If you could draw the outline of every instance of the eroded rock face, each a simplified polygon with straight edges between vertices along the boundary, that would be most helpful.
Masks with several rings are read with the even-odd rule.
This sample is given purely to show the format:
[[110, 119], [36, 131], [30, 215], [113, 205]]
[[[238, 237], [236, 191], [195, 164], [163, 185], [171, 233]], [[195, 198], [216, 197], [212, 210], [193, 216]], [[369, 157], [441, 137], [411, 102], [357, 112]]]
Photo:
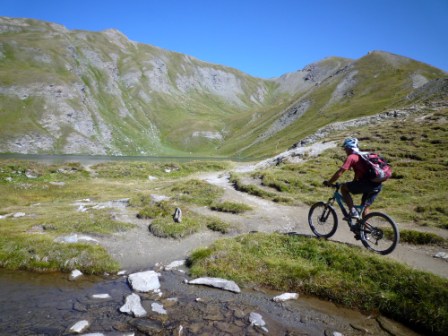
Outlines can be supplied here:
[[[114, 155], [135, 154], [154, 155], [163, 151], [160, 138], [161, 131], [153, 120], [155, 111], [162, 114], [176, 104], [180, 113], [185, 110], [188, 115], [188, 105], [203, 105], [202, 100], [223, 102], [225, 109], [233, 109], [237, 112], [246, 112], [255, 105], [262, 105], [269, 90], [265, 80], [256, 79], [227, 67], [205, 63], [186, 55], [182, 55], [158, 48], [133, 42], [121, 33], [112, 29], [101, 32], [70, 31], [64, 27], [33, 20], [14, 19], [0, 17], [0, 33], [10, 33], [4, 47], [0, 47], [0, 59], [7, 58], [6, 47], [19, 56], [14, 60], [20, 73], [21, 63], [32, 64], [35, 71], [14, 77], [15, 81], [8, 85], [0, 86], [0, 94], [13, 101], [30, 102], [29, 115], [35, 115], [34, 124], [16, 128], [21, 130], [2, 139], [0, 131], [0, 152], [13, 152], [26, 154], [47, 153]], [[210, 141], [222, 140], [221, 122], [211, 127], [191, 129], [187, 130], [188, 136], [193, 134]], [[61, 51], [57, 55], [48, 53], [44, 48], [33, 47], [41, 42]], [[210, 104], [210, 115], [221, 111]]]

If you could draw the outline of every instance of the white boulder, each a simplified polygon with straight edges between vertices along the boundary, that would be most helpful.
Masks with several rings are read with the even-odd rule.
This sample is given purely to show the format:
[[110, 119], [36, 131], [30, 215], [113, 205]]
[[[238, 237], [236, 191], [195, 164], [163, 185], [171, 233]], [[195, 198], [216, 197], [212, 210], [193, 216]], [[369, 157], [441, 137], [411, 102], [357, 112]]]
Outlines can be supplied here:
[[159, 291], [160, 289], [160, 284], [159, 279], [160, 273], [153, 271], [146, 271], [144, 272], [140, 272], [131, 274], [128, 276], [128, 280], [133, 290], [140, 292]]
[[70, 280], [74, 280], [78, 278], [84, 274], [80, 271], [76, 269], [72, 271], [69, 277]]
[[81, 320], [83, 321], [79, 321], [72, 326], [69, 330], [71, 332], [76, 333], [80, 333], [87, 329], [89, 326], [89, 322], [86, 320]]
[[240, 293], [241, 291], [237, 284], [233, 281], [223, 279], [219, 278], [203, 277], [204, 278], [199, 278], [189, 281], [188, 280], [188, 284], [200, 285], [204, 285], [222, 289], [225, 290], [237, 293]]
[[182, 266], [185, 265], [186, 261], [187, 260], [177, 260], [172, 262], [166, 266], [165, 267], [164, 269], [167, 270], [171, 270]]
[[103, 294], [93, 294], [92, 297], [94, 299], [111, 299], [111, 296], [109, 294], [105, 293]]
[[266, 328], [266, 324], [261, 315], [255, 312], [251, 312], [249, 318], [249, 320], [252, 326], [255, 326], [261, 328], [263, 331], [268, 332], [268, 329]]
[[147, 312], [146, 311], [141, 304], [141, 300], [138, 294], [132, 293], [126, 297], [125, 304], [120, 308], [120, 312], [126, 313], [135, 317], [142, 317], [146, 316]]
[[289, 300], [294, 300], [298, 299], [299, 295], [296, 293], [283, 293], [283, 294], [276, 296], [272, 299], [273, 301], [277, 302], [281, 302]]
[[443, 259], [448, 261], [448, 253], [444, 252], [439, 252], [433, 256], [435, 257], [433, 258], [438, 258]]
[[164, 309], [163, 305], [162, 305], [158, 303], [152, 303], [151, 306], [152, 310], [157, 313], [162, 315], [166, 315], [167, 313], [168, 312]]

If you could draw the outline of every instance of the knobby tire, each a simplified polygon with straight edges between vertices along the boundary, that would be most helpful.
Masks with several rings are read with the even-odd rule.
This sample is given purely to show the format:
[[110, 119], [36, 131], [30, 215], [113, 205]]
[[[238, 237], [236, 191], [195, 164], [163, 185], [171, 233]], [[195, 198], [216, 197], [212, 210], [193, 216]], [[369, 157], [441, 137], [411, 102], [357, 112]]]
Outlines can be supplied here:
[[310, 227], [312, 231], [317, 237], [326, 238], [330, 238], [335, 233], [337, 229], [338, 223], [337, 215], [335, 210], [332, 206], [327, 204], [323, 202], [318, 202], [311, 206], [308, 215], [308, 222]]
[[361, 221], [360, 230], [361, 243], [368, 249], [382, 255], [390, 254], [396, 247], [399, 241], [399, 231], [395, 222], [388, 215], [378, 212], [371, 212]]

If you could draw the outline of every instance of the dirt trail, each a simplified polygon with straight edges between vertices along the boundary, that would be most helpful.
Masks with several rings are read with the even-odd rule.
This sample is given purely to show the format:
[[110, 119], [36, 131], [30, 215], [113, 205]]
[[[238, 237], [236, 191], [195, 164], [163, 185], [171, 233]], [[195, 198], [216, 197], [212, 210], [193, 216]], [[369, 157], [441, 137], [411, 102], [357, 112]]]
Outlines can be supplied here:
[[[217, 239], [230, 236], [253, 231], [266, 232], [295, 232], [306, 235], [312, 234], [307, 223], [308, 206], [290, 206], [282, 205], [247, 194], [235, 190], [229, 182], [228, 173], [215, 172], [198, 175], [199, 178], [224, 189], [223, 200], [229, 200], [250, 205], [254, 209], [241, 215], [237, 215], [212, 211], [207, 207], [198, 207], [193, 209], [201, 214], [217, 216], [229, 223], [233, 224], [236, 229], [232, 233], [225, 235], [209, 231], [201, 232], [180, 240], [156, 238], [148, 232], [149, 221], [136, 219], [135, 214], [119, 214], [120, 220], [138, 224], [136, 229], [107, 238], [101, 239], [101, 244], [105, 246], [111, 255], [119, 261], [124, 269], [131, 270], [147, 269], [158, 263], [166, 264], [174, 260], [185, 259], [193, 249], [203, 246], [207, 246]], [[448, 278], [448, 261], [432, 257], [438, 252], [448, 252], [448, 250], [432, 246], [416, 246], [400, 243], [394, 252], [386, 257], [406, 264], [416, 269], [426, 271]], [[336, 233], [330, 240], [361, 246], [361, 242], [355, 240], [345, 223], [341, 222]]]
[[[307, 222], [307, 219], [309, 207], [305, 205], [299, 206], [287, 206], [264, 200], [258, 198], [235, 190], [228, 181], [227, 175], [219, 174], [209, 174], [203, 176], [203, 179], [211, 183], [225, 188], [224, 199], [245, 203], [250, 205], [255, 209], [239, 219], [235, 218], [234, 221], [241, 222], [241, 227], [244, 227], [246, 232], [253, 230], [265, 232], [271, 232], [275, 231], [284, 232], [289, 232], [294, 231], [300, 234], [308, 235], [312, 234]], [[448, 253], [448, 250], [440, 247], [427, 245], [421, 246], [399, 243], [396, 249], [389, 255], [385, 257], [404, 263], [416, 269], [430, 272], [446, 278], [448, 278], [448, 262], [439, 258], [434, 258], [434, 255], [439, 252], [444, 252]], [[361, 242], [354, 239], [353, 233], [349, 229], [345, 222], [340, 221], [336, 234], [330, 239], [332, 240], [363, 247]], [[234, 215], [229, 215], [226, 220], [232, 219], [232, 216], [239, 217]], [[440, 233], [445, 236], [445, 231]], [[204, 213], [210, 213], [204, 209]], [[339, 218], [343, 218], [339, 212]]]

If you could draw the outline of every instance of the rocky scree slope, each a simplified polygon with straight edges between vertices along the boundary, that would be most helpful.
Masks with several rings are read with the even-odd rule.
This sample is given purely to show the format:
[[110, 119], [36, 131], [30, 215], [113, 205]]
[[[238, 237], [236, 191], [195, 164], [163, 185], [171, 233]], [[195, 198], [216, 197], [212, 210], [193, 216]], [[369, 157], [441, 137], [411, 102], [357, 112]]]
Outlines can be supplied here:
[[[374, 114], [396, 105], [410, 104], [422, 97], [422, 93], [416, 94], [425, 84], [447, 76], [443, 71], [404, 57], [383, 52], [373, 52], [358, 60], [331, 57], [307, 66], [301, 70], [271, 79], [254, 78], [235, 69], [219, 65], [206, 63], [192, 57], [132, 41], [118, 31], [112, 29], [101, 32], [71, 31], [60, 25], [35, 20], [0, 17], [0, 145], [0, 152], [66, 154], [143, 155], [211, 155], [253, 157], [271, 155], [287, 148], [299, 138], [307, 136], [328, 123], [364, 115]], [[425, 91], [429, 100], [437, 93]]]

